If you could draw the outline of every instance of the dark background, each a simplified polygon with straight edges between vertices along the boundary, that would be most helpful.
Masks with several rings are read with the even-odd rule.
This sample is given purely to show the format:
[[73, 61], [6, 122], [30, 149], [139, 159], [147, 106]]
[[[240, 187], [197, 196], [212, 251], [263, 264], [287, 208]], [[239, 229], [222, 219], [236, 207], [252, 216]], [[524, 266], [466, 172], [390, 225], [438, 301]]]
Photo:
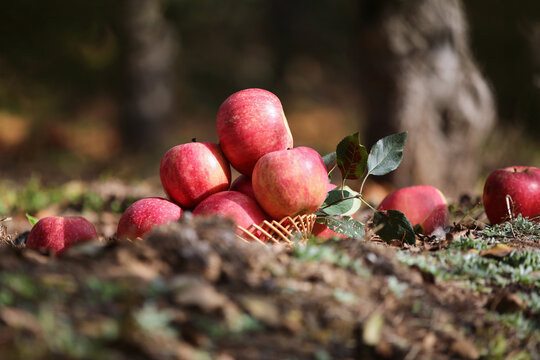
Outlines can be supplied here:
[[[362, 55], [357, 49], [358, 18], [360, 14], [355, 0], [326, 1], [242, 0], [232, 2], [213, 0], [189, 1], [111, 0], [75, 1], [52, 0], [45, 2], [21, 0], [0, 2], [0, 169], [2, 177], [26, 177], [37, 173], [49, 179], [92, 178], [105, 174], [135, 178], [156, 175], [161, 156], [169, 147], [192, 140], [215, 141], [215, 116], [220, 103], [233, 92], [250, 87], [260, 87], [272, 91], [281, 99], [297, 145], [313, 146], [322, 153], [331, 152], [342, 137], [362, 129], [366, 121], [358, 95], [359, 83], [355, 64]], [[540, 166], [540, 4], [537, 0], [509, 1], [470, 0], [464, 4], [470, 25], [471, 47], [478, 63], [493, 88], [497, 100], [498, 125], [485, 149], [485, 172], [495, 167], [519, 164]]]

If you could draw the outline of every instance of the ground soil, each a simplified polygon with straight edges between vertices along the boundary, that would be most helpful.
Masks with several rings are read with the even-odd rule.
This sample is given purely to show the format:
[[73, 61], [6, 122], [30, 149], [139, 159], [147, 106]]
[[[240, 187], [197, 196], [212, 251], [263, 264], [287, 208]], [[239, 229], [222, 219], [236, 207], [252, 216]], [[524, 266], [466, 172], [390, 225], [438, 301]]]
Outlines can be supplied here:
[[[156, 229], [146, 240], [118, 241], [112, 236], [74, 247], [61, 256], [24, 248], [22, 230], [4, 226], [0, 251], [0, 359], [388, 359], [424, 359], [539, 358], [538, 322], [530, 337], [519, 336], [518, 329], [504, 325], [492, 315], [519, 312], [527, 319], [535, 319], [539, 315], [524, 307], [513, 294], [517, 288], [527, 291], [526, 286], [495, 287], [490, 294], [476, 291], [455, 280], [443, 280], [414, 266], [409, 268], [397, 259], [397, 252], [420, 253], [442, 251], [460, 234], [477, 231], [474, 224], [462, 224], [453, 228], [442, 238], [419, 237], [416, 245], [385, 244], [370, 233], [362, 240], [345, 239], [306, 247], [249, 243], [239, 239], [232, 224], [218, 219], [195, 219], [187, 215], [179, 223]], [[100, 234], [110, 233], [119, 214], [95, 214]], [[538, 239], [529, 244], [512, 239], [511, 245], [538, 249]]]

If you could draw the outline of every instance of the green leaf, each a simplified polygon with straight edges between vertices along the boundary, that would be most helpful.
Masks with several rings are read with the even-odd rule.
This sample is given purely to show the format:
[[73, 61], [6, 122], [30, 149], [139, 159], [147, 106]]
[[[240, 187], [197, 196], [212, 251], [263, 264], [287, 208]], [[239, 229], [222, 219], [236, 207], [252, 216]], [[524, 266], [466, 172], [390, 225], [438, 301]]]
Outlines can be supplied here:
[[369, 154], [367, 161], [368, 175], [384, 175], [396, 169], [400, 164], [403, 158], [403, 152], [407, 136], [407, 132], [403, 132], [403, 133], [391, 135], [379, 140], [372, 148]]
[[343, 191], [340, 189], [334, 189], [328, 192], [327, 197], [325, 201], [321, 206], [319, 212], [327, 215], [331, 215], [350, 216], [357, 212], [362, 204], [360, 199], [356, 198], [344, 200], [340, 200], [342, 199], [357, 196], [360, 194], [351, 189], [347, 186], [344, 186]]
[[358, 179], [363, 176], [367, 165], [368, 154], [366, 148], [360, 144], [358, 133], [345, 137], [337, 146], [336, 152], [337, 160], [336, 158], [337, 165], [341, 172], [344, 179]]
[[325, 164], [328, 172], [330, 172], [336, 165], [336, 152], [332, 152], [322, 157], [323, 161]]
[[421, 224], [415, 224], [413, 227], [414, 232], [417, 234], [424, 234], [424, 232], [423, 228]]
[[26, 216], [32, 227], [33, 226], [40, 220], [35, 217], [30, 215], [31, 214], [26, 213]]
[[377, 231], [382, 240], [388, 242], [393, 239], [401, 240], [409, 244], [415, 244], [415, 234], [412, 226], [410, 222], [402, 212], [395, 210], [388, 210], [386, 211], [376, 211], [374, 214], [374, 218], [373, 223], [376, 228], [382, 225], [382, 228]]
[[348, 216], [341, 217], [327, 216], [328, 217], [317, 218], [317, 222], [319, 222], [325, 225], [332, 230], [338, 233], [346, 235], [348, 237], [356, 239], [360, 239], [364, 237], [365, 233], [364, 229], [362, 224], [356, 220]]

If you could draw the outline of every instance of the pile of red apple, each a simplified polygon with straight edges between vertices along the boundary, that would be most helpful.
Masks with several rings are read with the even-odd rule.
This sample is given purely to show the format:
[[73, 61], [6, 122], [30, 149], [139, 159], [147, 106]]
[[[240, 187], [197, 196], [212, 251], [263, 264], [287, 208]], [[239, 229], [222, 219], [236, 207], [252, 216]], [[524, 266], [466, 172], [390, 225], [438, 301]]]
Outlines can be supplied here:
[[[232, 219], [237, 225], [246, 228], [253, 224], [259, 225], [265, 220], [280, 220], [285, 217], [313, 213], [324, 203], [327, 195], [335, 186], [329, 183], [328, 170], [321, 156], [313, 149], [306, 147], [293, 147], [293, 139], [280, 100], [273, 94], [263, 89], [246, 89], [233, 94], [224, 101], [217, 112], [217, 132], [219, 144], [208, 142], [192, 142], [175, 146], [166, 152], [160, 163], [160, 179], [168, 199], [156, 197], [139, 199], [123, 213], [117, 228], [117, 238], [142, 238], [155, 226], [179, 220], [185, 211], [191, 211], [195, 216], [214, 215]], [[529, 217], [540, 215], [540, 169], [529, 167], [512, 167], [494, 171], [486, 181], [483, 201], [490, 223], [499, 223], [508, 219], [508, 209]], [[420, 225], [424, 233], [429, 234], [446, 225], [449, 215], [446, 199], [440, 191], [432, 186], [424, 185], [402, 188], [388, 195], [377, 208], [376, 215], [390, 213], [396, 209], [405, 215], [409, 225]], [[95, 227], [82, 217], [49, 217], [40, 220], [31, 230], [27, 243], [27, 247], [47, 249], [60, 254], [76, 242], [98, 238]], [[317, 224], [313, 232], [317, 236], [325, 238], [339, 235], [322, 224]], [[231, 165], [241, 174], [231, 185]], [[358, 164], [348, 164], [355, 171]]]
[[[160, 167], [160, 177], [163, 188], [171, 201], [183, 210], [190, 210], [195, 216], [214, 215], [232, 219], [237, 225], [246, 228], [253, 224], [259, 225], [265, 220], [279, 220], [283, 217], [314, 213], [325, 200], [329, 181], [326, 167], [321, 157], [315, 150], [305, 147], [293, 148], [293, 139], [280, 101], [273, 93], [260, 89], [246, 89], [233, 94], [222, 103], [217, 114], [217, 133], [220, 144], [193, 142], [175, 146], [163, 156]], [[156, 216], [156, 208], [148, 209], [145, 198], [129, 207], [120, 221], [116, 237], [142, 237], [147, 231], [140, 226], [151, 214]], [[156, 218], [155, 223], [177, 220], [179, 216], [164, 211], [160, 219]], [[241, 174], [231, 185], [231, 165]]]

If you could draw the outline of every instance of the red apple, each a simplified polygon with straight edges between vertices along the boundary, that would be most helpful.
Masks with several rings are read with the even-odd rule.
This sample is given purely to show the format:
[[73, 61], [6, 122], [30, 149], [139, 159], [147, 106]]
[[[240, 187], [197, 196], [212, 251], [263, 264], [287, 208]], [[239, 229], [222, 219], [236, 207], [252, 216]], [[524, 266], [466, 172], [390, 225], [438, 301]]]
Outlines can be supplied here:
[[197, 216], [204, 215], [215, 215], [233, 219], [236, 224], [247, 229], [250, 225], [254, 224], [258, 225], [268, 218], [267, 216], [253, 198], [237, 191], [223, 191], [210, 196], [197, 205], [197, 207], [193, 210], [193, 214]]
[[508, 210], [506, 200], [506, 194], [511, 197], [513, 204], [513, 211], [516, 215], [520, 213], [525, 217], [534, 217], [540, 215], [540, 169], [535, 167], [521, 166], [514, 166], [493, 171], [489, 176], [486, 181], [483, 194], [483, 202], [486, 214], [489, 220], [492, 224], [497, 224], [508, 220]]
[[[328, 239], [333, 237], [346, 238], [346, 235], [337, 233], [329, 228], [325, 225], [320, 223], [315, 223], [313, 228], [312, 230], [312, 234], [317, 237], [324, 239]], [[337, 186], [333, 184], [329, 183], [327, 187], [327, 192], [328, 192], [336, 188]]]
[[161, 160], [160, 171], [160, 176], [163, 187], [169, 197], [185, 209], [189, 209], [194, 207], [201, 201], [210, 195], [229, 188], [231, 179], [230, 166], [227, 160], [223, 154], [218, 144], [206, 142], [193, 142], [176, 146], [167, 151]]
[[217, 118], [217, 134], [223, 151], [233, 167], [243, 174], [250, 176], [258, 159], [269, 152], [288, 149], [293, 147], [293, 139], [280, 100], [271, 92], [261, 89], [245, 89], [231, 95], [223, 102], [218, 111]]
[[377, 209], [378, 211], [389, 210], [397, 210], [401, 212], [406, 216], [413, 226], [418, 224], [421, 225], [425, 234], [430, 234], [438, 228], [442, 227], [448, 222], [449, 214], [446, 198], [437, 188], [427, 185], [419, 185], [417, 186], [412, 186], [399, 189], [391, 193], [385, 197]]
[[277, 220], [287, 216], [294, 216], [300, 214], [309, 214], [315, 212], [327, 197], [328, 177], [326, 167], [320, 155], [313, 149], [306, 147], [299, 147], [291, 149], [271, 152], [261, 157], [255, 166], [252, 176], [252, 184], [256, 199], [266, 213]]
[[67, 217], [56, 217], [45, 217], [40, 220], [33, 226], [27, 239], [26, 246], [30, 248], [51, 250], [58, 254], [62, 253], [75, 243], [88, 240], [97, 239], [98, 235], [94, 226], [89, 221], [82, 217], [77, 216]]
[[181, 216], [182, 210], [177, 204], [162, 198], [152, 197], [150, 198], [144, 198], [137, 201], [130, 205], [123, 214], [118, 224], [117, 233], [117, 238], [127, 238], [134, 239], [139, 237], [141, 238], [149, 232], [155, 226], [177, 221]]
[[240, 175], [239, 177], [235, 179], [231, 185], [231, 186], [230, 190], [237, 191], [245, 194], [251, 197], [251, 198], [256, 199], [253, 190], [251, 178], [245, 175]]

